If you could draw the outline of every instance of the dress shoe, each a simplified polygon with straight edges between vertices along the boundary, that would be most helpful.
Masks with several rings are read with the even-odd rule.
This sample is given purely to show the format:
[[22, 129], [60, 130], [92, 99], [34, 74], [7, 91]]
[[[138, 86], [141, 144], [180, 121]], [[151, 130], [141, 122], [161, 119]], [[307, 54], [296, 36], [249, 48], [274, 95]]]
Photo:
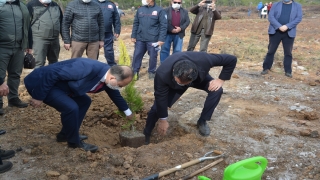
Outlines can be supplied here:
[[[56, 136], [57, 143], [58, 142], [67, 142], [67, 137], [65, 135], [58, 133]], [[88, 136], [84, 135], [79, 135], [80, 141], [88, 139]]]
[[2, 160], [8, 159], [14, 156], [15, 155], [15, 151], [11, 150], [4, 150], [0, 149], [0, 156]]
[[83, 142], [84, 141], [80, 141], [80, 143], [78, 144], [68, 142], [68, 147], [73, 148], [81, 148], [86, 151], [90, 151], [90, 152], [94, 153], [98, 150], [98, 146], [97, 146]]
[[285, 76], [286, 76], [290, 78], [292, 78], [292, 74], [291, 73], [287, 73], [286, 71]]
[[200, 135], [205, 136], [209, 136], [210, 134], [210, 129], [206, 122], [199, 122], [198, 120], [197, 126], [199, 130]]
[[3, 173], [8, 171], [12, 168], [13, 164], [9, 161], [2, 161], [0, 158], [0, 173]]
[[25, 108], [29, 105], [28, 104], [23, 102], [18, 98], [13, 98], [8, 101], [8, 106], [11, 107]]
[[266, 69], [262, 71], [261, 74], [262, 75], [268, 74], [268, 71], [270, 70]]

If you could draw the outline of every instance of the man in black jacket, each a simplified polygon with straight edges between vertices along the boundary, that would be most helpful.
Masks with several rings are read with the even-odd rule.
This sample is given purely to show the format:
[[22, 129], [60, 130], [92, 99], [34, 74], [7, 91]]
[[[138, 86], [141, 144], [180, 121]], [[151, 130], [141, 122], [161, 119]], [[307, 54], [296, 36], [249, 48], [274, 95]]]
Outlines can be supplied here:
[[[62, 24], [62, 36], [64, 43], [65, 50], [69, 50], [72, 46], [72, 54], [71, 58], [82, 57], [84, 50], [86, 50], [87, 57], [91, 59], [97, 59], [99, 51], [104, 45], [104, 26], [102, 10], [96, 2], [91, 2], [91, 0], [72, 0], [67, 6], [65, 10], [63, 19]], [[70, 26], [72, 34], [70, 38]]]
[[[147, 120], [144, 132], [146, 139], [146, 144], [149, 144], [151, 133], [157, 121], [159, 120], [157, 129], [160, 134], [165, 135], [169, 125], [167, 120], [168, 116], [168, 112], [167, 109], [173, 105], [186, 90], [190, 87], [206, 91], [208, 95], [205, 101], [203, 109], [198, 121], [197, 125], [199, 132], [202, 136], [210, 136], [210, 129], [206, 122], [210, 120], [213, 113], [220, 100], [223, 91], [222, 86], [225, 80], [229, 80], [236, 66], [237, 60], [235, 56], [224, 54], [208, 54], [204, 52], [179, 52], [170, 56], [161, 64], [157, 70], [154, 82], [154, 91], [155, 101], [148, 114]], [[216, 66], [223, 66], [222, 70], [218, 79], [213, 79], [209, 74], [210, 69]]]
[[189, 14], [188, 16], [188, 11], [181, 7], [182, 1], [183, 0], [172, 0], [171, 3], [171, 7], [169, 7], [165, 9], [167, 16], [168, 23], [167, 30], [167, 34], [166, 39], [164, 44], [161, 48], [160, 57], [160, 61], [161, 63], [169, 56], [171, 47], [171, 44], [173, 44], [173, 50], [172, 54], [183, 51], [182, 50], [183, 42], [183, 38], [185, 35], [185, 30], [188, 26], [190, 23]]

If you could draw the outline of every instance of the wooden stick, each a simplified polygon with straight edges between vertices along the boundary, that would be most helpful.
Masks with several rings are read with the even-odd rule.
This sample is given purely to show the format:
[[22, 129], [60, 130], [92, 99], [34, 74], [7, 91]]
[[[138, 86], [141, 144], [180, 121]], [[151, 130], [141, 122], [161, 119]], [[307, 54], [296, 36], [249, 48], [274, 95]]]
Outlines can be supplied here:
[[217, 160], [198, 170], [190, 174], [185, 176], [186, 177], [184, 177], [179, 180], [185, 180], [189, 179], [194, 176], [210, 168], [223, 161], [223, 158], [221, 158]]

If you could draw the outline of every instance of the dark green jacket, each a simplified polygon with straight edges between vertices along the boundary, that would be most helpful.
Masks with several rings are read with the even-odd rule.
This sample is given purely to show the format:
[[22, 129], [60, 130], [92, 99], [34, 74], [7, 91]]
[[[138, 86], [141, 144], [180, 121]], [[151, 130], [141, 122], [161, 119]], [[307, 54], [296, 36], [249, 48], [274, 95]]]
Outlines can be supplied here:
[[28, 37], [31, 38], [28, 34], [29, 33], [30, 23], [30, 17], [29, 12], [25, 4], [22, 3], [17, 0], [9, 4], [8, 2], [2, 6], [0, 6], [0, 46], [6, 48], [11, 48], [20, 47], [24, 50], [29, 48], [29, 42]]

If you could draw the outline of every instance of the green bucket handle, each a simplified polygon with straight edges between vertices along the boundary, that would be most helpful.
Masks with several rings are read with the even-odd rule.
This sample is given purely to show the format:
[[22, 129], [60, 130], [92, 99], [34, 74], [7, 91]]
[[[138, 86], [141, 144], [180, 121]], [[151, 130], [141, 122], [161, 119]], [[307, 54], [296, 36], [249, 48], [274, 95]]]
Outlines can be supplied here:
[[260, 166], [262, 170], [261, 175], [261, 177], [263, 173], [266, 168], [268, 163], [267, 159], [261, 156], [256, 156], [258, 157], [253, 157], [248, 159], [242, 160], [236, 163], [231, 165], [224, 170], [227, 170], [230, 175], [234, 174], [237, 169], [244, 166], [252, 165], [257, 167], [258, 166], [257, 162], [260, 162]]

